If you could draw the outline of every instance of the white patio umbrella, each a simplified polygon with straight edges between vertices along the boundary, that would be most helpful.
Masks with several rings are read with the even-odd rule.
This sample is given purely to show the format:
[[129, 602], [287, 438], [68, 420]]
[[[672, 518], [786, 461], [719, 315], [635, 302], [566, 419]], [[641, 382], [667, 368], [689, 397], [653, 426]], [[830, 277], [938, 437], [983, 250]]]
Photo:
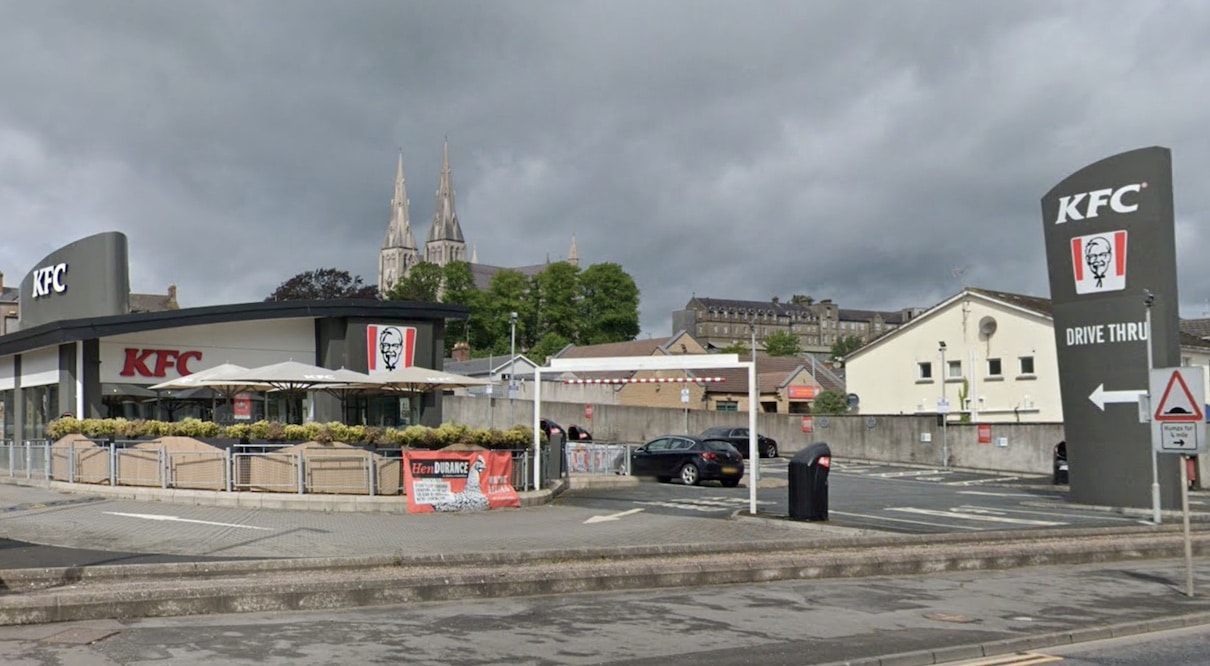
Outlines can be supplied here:
[[[223, 397], [230, 410], [236, 395], [251, 391], [264, 391], [273, 388], [269, 385], [246, 381], [235, 378], [249, 370], [243, 366], [229, 363], [225, 363], [151, 386], [152, 391], [167, 391], [201, 389], [208, 389]], [[212, 399], [212, 408], [217, 409], [217, 403]], [[157, 412], [159, 399], [157, 396]]]
[[410, 366], [384, 372], [373, 373], [369, 375], [372, 384], [383, 390], [412, 393], [422, 393], [438, 390], [487, 385], [493, 383], [489, 379], [473, 377], [415, 366]]
[[289, 396], [296, 396], [311, 390], [341, 389], [366, 381], [370, 375], [342, 368], [338, 370], [291, 360], [244, 370], [210, 380], [203, 380], [198, 383], [202, 386], [210, 386], [214, 383], [229, 382], [242, 382], [249, 385], [262, 386], [264, 390], [280, 391]]
[[182, 390], [202, 388], [208, 388], [227, 397], [246, 391], [260, 391], [267, 390], [271, 386], [249, 382], [232, 378], [248, 371], [246, 367], [229, 363], [224, 363], [219, 365], [151, 386], [150, 390]]

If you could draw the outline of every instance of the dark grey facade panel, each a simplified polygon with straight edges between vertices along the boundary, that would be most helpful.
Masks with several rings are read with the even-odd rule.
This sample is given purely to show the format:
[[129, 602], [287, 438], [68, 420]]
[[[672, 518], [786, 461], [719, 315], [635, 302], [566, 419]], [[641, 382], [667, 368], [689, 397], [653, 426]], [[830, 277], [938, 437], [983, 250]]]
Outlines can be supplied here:
[[129, 310], [129, 278], [127, 237], [119, 232], [105, 232], [78, 240], [60, 248], [40, 260], [21, 282], [19, 294], [21, 328], [26, 328], [71, 317], [94, 317], [126, 314]]
[[469, 310], [463, 306], [444, 304], [370, 300], [278, 301], [202, 307], [159, 312], [129, 314], [117, 316], [67, 319], [48, 323], [0, 337], [0, 357], [63, 343], [137, 332], [159, 330], [198, 325], [287, 318], [355, 317], [390, 320], [441, 321], [447, 319], [466, 319]]

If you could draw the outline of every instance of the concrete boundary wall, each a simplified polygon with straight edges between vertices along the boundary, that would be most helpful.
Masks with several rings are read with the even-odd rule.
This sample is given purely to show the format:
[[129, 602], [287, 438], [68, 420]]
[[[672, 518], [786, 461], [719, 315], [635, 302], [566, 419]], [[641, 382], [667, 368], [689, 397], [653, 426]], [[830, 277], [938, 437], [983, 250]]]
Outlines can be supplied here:
[[[897, 415], [811, 416], [811, 432], [803, 432], [804, 414], [758, 414], [758, 431], [778, 440], [782, 457], [788, 457], [813, 442], [827, 442], [838, 460], [859, 460], [940, 466], [944, 449], [948, 449], [950, 466], [1011, 473], [1051, 474], [1053, 446], [1065, 437], [1062, 423], [1022, 424], [947, 424], [944, 436], [935, 416]], [[566, 427], [572, 424], [585, 426], [599, 442], [639, 443], [664, 434], [696, 434], [713, 425], [747, 426], [747, 412], [725, 412], [595, 404], [592, 419], [585, 419], [585, 404], [543, 402], [543, 415]], [[475, 427], [505, 428], [532, 422], [533, 401], [444, 396], [443, 414], [446, 420]], [[980, 442], [980, 428], [988, 442]]]

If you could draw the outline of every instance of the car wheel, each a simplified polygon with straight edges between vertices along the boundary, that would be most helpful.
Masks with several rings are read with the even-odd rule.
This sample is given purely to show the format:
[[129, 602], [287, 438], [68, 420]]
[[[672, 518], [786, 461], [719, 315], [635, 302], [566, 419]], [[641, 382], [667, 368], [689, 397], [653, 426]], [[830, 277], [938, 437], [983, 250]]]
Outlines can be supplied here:
[[734, 488], [738, 486], [740, 481], [739, 477], [734, 479], [725, 479], [721, 480], [721, 484], [725, 487], [730, 488]]
[[686, 485], [697, 485], [700, 479], [699, 469], [692, 463], [687, 463], [681, 468], [679, 476], [682, 482]]
[[769, 458], [774, 458], [778, 457], [778, 449], [776, 443], [769, 443], [765, 445], [764, 453], [764, 457]]

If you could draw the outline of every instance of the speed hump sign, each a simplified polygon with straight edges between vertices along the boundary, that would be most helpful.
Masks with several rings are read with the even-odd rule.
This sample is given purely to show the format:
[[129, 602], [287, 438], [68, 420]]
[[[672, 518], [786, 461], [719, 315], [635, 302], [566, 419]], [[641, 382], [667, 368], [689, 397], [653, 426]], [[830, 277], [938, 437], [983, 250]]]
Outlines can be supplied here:
[[1192, 367], [1158, 368], [1151, 370], [1149, 383], [1152, 439], [1153, 447], [1157, 452], [1177, 453], [1189, 455], [1205, 451], [1206, 429], [1204, 367]]

